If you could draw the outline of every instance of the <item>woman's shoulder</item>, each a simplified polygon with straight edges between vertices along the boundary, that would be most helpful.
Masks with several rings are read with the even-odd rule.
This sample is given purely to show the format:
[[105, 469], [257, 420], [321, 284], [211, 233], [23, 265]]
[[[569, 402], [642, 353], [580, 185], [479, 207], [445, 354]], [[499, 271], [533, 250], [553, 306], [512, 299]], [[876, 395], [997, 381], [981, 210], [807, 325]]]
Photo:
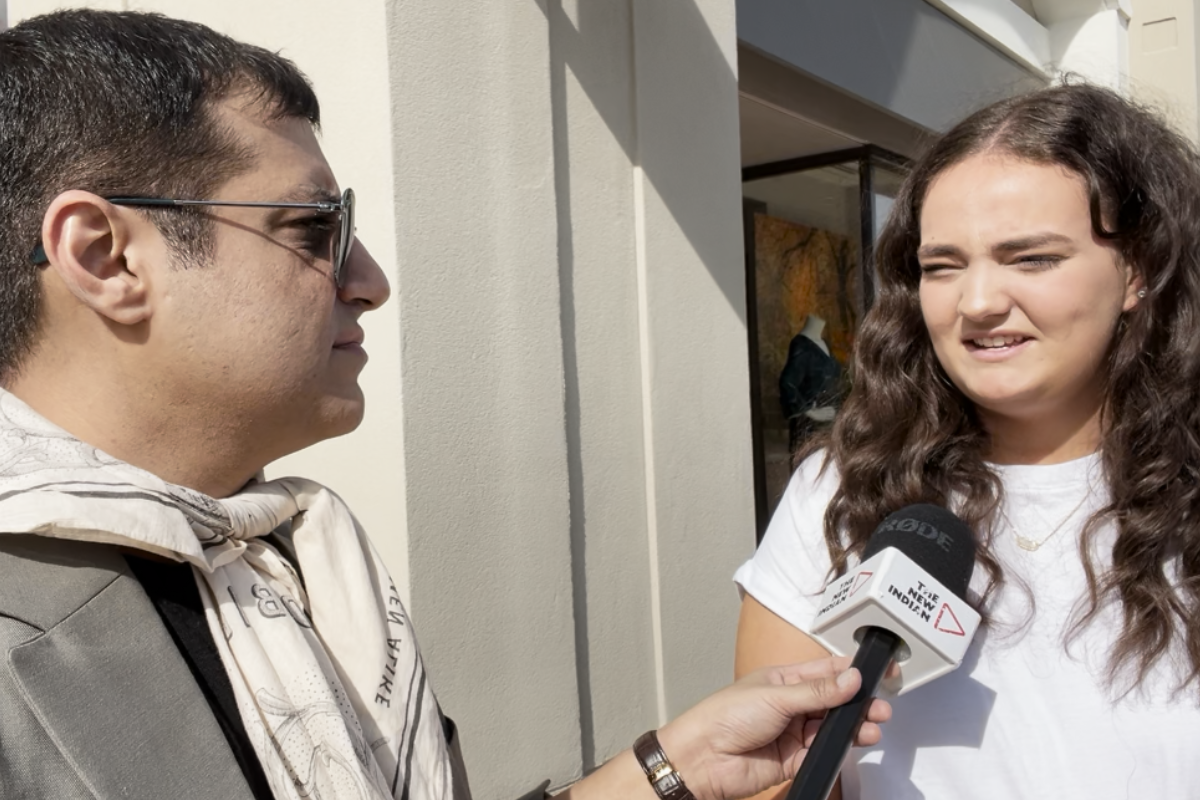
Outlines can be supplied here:
[[826, 508], [836, 492], [840, 482], [840, 474], [835, 461], [829, 451], [821, 449], [806, 457], [795, 470], [784, 493], [781, 504], [788, 503], [794, 511], [816, 513], [822, 517]]
[[825, 511], [838, 487], [838, 472], [832, 459], [827, 459], [824, 451], [819, 451], [807, 457], [795, 470], [776, 508], [756, 553], [735, 574], [735, 581], [761, 604], [799, 629], [804, 631], [817, 611], [817, 603], [829, 577], [831, 560], [825, 538], [824, 519]]
[[798, 465], [779, 499], [762, 542], [769, 549], [783, 546], [790, 550], [797, 547], [817, 553], [825, 551], [824, 523], [825, 513], [837, 490], [839, 483], [839, 474], [833, 459], [827, 457], [825, 449], [809, 455]]

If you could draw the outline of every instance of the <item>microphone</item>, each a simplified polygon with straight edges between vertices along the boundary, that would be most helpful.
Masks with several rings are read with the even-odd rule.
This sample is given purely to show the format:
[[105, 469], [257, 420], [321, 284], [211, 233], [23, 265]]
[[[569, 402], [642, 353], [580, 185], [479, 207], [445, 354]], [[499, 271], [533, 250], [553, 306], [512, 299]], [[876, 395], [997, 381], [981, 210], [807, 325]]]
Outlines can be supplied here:
[[[852, 665], [860, 671], [863, 683], [853, 699], [827, 713], [787, 795], [786, 800], [826, 800], [872, 700], [880, 686], [890, 695], [903, 694], [959, 667], [980, 621], [980, 615], [964, 600], [975, 563], [975, 540], [968, 526], [954, 514], [936, 505], [914, 504], [888, 516], [869, 538], [861, 563], [826, 588], [811, 636], [834, 654], [843, 655], [856, 649]], [[883, 678], [893, 658], [900, 665], [896, 677]]]

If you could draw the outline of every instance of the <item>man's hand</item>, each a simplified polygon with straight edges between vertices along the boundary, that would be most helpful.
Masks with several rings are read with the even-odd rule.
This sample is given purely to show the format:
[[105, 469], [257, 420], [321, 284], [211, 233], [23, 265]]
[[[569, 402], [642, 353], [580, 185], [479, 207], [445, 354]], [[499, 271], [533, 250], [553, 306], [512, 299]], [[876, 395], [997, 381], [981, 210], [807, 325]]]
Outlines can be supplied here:
[[[850, 658], [828, 658], [791, 666], [766, 668], [751, 674], [698, 704], [659, 731], [659, 743], [698, 800], [730, 800], [749, 796], [794, 777], [827, 709], [848, 701], [858, 689], [862, 680], [857, 670], [849, 670]], [[881, 739], [880, 723], [890, 719], [891, 709], [887, 702], [875, 699], [856, 739], [859, 745], [873, 745]]]

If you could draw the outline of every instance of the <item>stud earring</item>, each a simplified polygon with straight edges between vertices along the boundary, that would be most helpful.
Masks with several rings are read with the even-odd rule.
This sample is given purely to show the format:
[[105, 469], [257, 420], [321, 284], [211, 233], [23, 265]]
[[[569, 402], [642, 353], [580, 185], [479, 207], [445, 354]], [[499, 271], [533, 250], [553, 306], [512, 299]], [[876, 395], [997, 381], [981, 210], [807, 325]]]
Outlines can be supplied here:
[[1140, 299], [1144, 299], [1147, 293], [1146, 289], [1142, 288], [1137, 291], [1137, 297]]

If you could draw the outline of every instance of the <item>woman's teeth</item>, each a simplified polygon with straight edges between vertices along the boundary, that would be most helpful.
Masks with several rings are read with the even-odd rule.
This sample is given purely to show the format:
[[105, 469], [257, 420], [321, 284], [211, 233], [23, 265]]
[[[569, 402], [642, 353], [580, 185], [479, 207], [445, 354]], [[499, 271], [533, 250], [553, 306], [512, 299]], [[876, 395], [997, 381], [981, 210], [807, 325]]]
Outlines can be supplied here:
[[982, 348], [997, 348], [1006, 347], [1026, 341], [1026, 337], [1016, 336], [1004, 336], [1002, 337], [996, 337], [978, 338], [970, 340], [975, 346]]

